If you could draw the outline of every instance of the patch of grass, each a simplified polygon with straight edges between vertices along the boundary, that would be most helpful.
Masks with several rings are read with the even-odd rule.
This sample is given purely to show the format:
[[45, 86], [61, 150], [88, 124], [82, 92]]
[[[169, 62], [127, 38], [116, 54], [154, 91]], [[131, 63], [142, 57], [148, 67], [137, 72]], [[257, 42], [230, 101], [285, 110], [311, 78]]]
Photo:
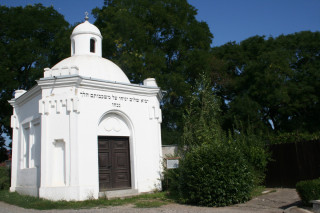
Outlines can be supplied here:
[[151, 200], [149, 201], [139, 201], [135, 203], [135, 207], [138, 208], [156, 208], [167, 204], [168, 203], [160, 200]]
[[251, 195], [252, 198], [257, 197], [263, 194], [262, 192], [266, 190], [265, 186], [257, 186], [252, 190]]
[[[166, 197], [166, 192], [160, 192], [149, 194], [144, 194], [128, 198], [120, 199], [114, 199], [108, 200], [103, 198], [95, 200], [75, 201], [52, 201], [44, 199], [34, 197], [30, 196], [21, 195], [15, 192], [11, 193], [6, 190], [2, 190], [0, 193], [0, 201], [6, 202], [6, 203], [18, 206], [29, 209], [47, 210], [50, 209], [84, 209], [98, 207], [116, 206], [129, 204], [133, 204], [140, 208], [146, 208], [147, 205], [149, 205], [148, 209], [149, 208], [154, 207], [158, 207], [172, 201]], [[149, 204], [142, 204], [145, 202]]]

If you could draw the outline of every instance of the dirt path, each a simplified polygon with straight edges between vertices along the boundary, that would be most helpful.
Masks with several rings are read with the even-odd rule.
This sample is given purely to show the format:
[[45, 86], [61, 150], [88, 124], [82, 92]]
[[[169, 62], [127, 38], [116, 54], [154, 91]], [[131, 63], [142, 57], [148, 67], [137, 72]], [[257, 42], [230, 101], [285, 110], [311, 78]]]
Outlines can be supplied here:
[[[100, 208], [92, 209], [68, 210], [48, 210], [42, 211], [22, 208], [14, 206], [1, 202], [0, 203], [0, 213], [58, 213], [126, 213], [159, 213], [157, 212], [166, 213], [233, 213], [237, 213], [241, 212], [252, 213], [256, 212], [269, 213], [282, 213], [286, 209], [290, 207], [298, 204], [300, 200], [295, 190], [296, 189], [292, 189], [281, 188], [275, 189], [276, 191], [257, 197], [246, 203], [227, 207], [216, 208], [200, 207], [191, 206], [176, 204], [171, 204], [163, 206], [159, 208], [136, 208], [132, 205], [119, 206], [113, 207]], [[305, 212], [304, 210], [292, 208], [290, 211], [287, 210], [286, 212]]]

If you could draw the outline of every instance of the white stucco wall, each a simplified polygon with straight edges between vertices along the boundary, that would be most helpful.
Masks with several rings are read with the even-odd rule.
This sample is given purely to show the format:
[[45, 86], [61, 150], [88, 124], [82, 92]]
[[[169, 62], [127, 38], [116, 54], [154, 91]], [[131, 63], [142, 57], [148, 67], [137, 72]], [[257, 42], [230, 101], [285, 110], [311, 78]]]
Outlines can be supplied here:
[[38, 112], [38, 106], [37, 102], [41, 99], [41, 96], [39, 88], [33, 88], [30, 93], [16, 99], [14, 106], [14, 113], [11, 120], [11, 125], [13, 129], [12, 164], [11, 191], [17, 191], [23, 194], [38, 196], [38, 190], [40, 183], [40, 176], [41, 156], [40, 152], [41, 142], [41, 128], [40, 115]]
[[[161, 154], [158, 129], [160, 124], [159, 121], [149, 117], [149, 108], [157, 104], [159, 108], [156, 97], [149, 97], [130, 94], [120, 94], [122, 93], [83, 89], [79, 89], [80, 96], [79, 97], [80, 114], [78, 116], [78, 138], [79, 156], [87, 156], [79, 159], [79, 164], [82, 165], [79, 169], [79, 179], [80, 185], [91, 186], [85, 190], [98, 196], [99, 187], [98, 174], [98, 155], [97, 139], [98, 135], [113, 136], [129, 136], [130, 150], [131, 174], [131, 180], [132, 188], [136, 189], [140, 192], [146, 192], [154, 190], [156, 185], [159, 186], [160, 182], [160, 168], [159, 163], [161, 160]], [[116, 118], [120, 120], [120, 128], [117, 133], [117, 127], [113, 127], [109, 132], [104, 128], [99, 128], [99, 124], [102, 125], [109, 118]], [[107, 99], [96, 98], [95, 94], [100, 95], [107, 96]], [[141, 103], [141, 99], [148, 100]], [[133, 101], [139, 99], [139, 102]]]
[[[98, 147], [97, 142], [98, 136], [129, 136], [130, 156], [131, 187], [139, 192], [148, 192], [161, 187], [160, 179], [161, 167], [161, 135], [160, 131], [161, 113], [157, 96], [159, 91], [158, 87], [147, 87], [136, 85], [127, 85], [83, 79], [79, 77], [73, 77], [73, 81], [78, 83], [72, 87], [63, 84], [59, 85], [59, 79], [43, 79], [37, 83], [45, 86], [42, 91], [43, 98], [40, 102], [43, 128], [42, 140], [46, 141], [42, 147], [43, 160], [40, 193], [40, 197], [56, 200], [62, 199], [69, 200], [84, 200], [91, 197], [98, 198], [99, 188]], [[64, 160], [59, 161], [61, 165], [58, 173], [57, 162], [48, 160], [62, 155], [55, 151], [57, 142], [60, 149], [62, 143]], [[63, 184], [58, 183], [62, 175]], [[49, 82], [54, 83], [51, 87]]]

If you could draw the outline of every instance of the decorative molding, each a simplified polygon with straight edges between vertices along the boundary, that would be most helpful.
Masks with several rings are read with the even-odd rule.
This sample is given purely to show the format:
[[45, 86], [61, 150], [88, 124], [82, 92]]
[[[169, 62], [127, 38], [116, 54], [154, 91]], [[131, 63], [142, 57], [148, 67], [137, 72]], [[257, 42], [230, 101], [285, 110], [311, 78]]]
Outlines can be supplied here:
[[65, 140], [62, 138], [59, 138], [55, 139], [54, 140], [52, 143], [55, 145], [60, 142], [61, 144], [61, 142], [64, 143], [65, 143]]
[[60, 114], [62, 112], [62, 108], [65, 107], [67, 112], [74, 112], [79, 113], [79, 98], [75, 96], [73, 97], [68, 97], [62, 98], [64, 97], [47, 98], [41, 99], [39, 102], [39, 113], [42, 115], [48, 115], [51, 111], [51, 113], [55, 111], [56, 114]]
[[121, 125], [119, 119], [115, 117], [109, 117], [111, 118], [107, 118], [107, 120], [106, 120], [104, 125], [104, 129], [109, 132], [113, 130], [113, 131], [118, 132], [121, 130]]
[[154, 105], [150, 105], [149, 108], [149, 119], [151, 120], [153, 119], [158, 120], [159, 123], [162, 123], [162, 110], [158, 107]]
[[12, 128], [15, 129], [13, 128], [19, 129], [19, 124], [18, 119], [16, 115], [12, 115], [11, 118], [11, 128]]
[[163, 98], [163, 94], [160, 88], [152, 86], [147, 86], [135, 84], [130, 84], [103, 80], [80, 76], [78, 75], [72, 75], [68, 76], [61, 76], [41, 78], [37, 82], [40, 87], [45, 89], [55, 87], [53, 88], [69, 87], [73, 86], [77, 88], [88, 89], [92, 89], [101, 91], [116, 92], [127, 94], [137, 95], [150, 96], [157, 96], [159, 102]]
[[32, 120], [31, 122], [33, 126], [40, 124], [41, 120], [39, 115], [38, 117]]
[[102, 40], [102, 35], [95, 32], [89, 31], [81, 31], [83, 32], [78, 32], [75, 34], [73, 34], [69, 37], [73, 37], [80, 34], [92, 34], [97, 36], [101, 38]]
[[83, 77], [82, 78], [83, 80], [81, 81], [80, 86], [79, 88], [90, 89], [96, 89], [101, 91], [116, 92], [126, 94], [136, 95], [153, 96], [158, 96], [158, 99], [163, 97], [160, 88], [141, 85], [135, 84], [128, 84], [116, 82], [97, 80], [99, 79], [90, 79]]
[[76, 66], [63, 66], [65, 67], [53, 68], [55, 69], [45, 68], [44, 71], [44, 78], [50, 77], [65, 76], [74, 75], [78, 75], [79, 73], [79, 68]]
[[29, 129], [31, 127], [31, 123], [29, 122], [25, 122], [27, 123], [23, 123], [22, 126], [24, 129]]
[[24, 90], [15, 90], [14, 98], [18, 98], [19, 97], [28, 91]]
[[[21, 121], [19, 125], [23, 126], [25, 128], [31, 128], [31, 124], [32, 126], [35, 125], [36, 125], [41, 122], [40, 115], [36, 114], [38, 115], [34, 115], [26, 118], [22, 121]], [[18, 123], [18, 115], [15, 115], [17, 120]]]
[[37, 80], [37, 84], [42, 88], [40, 89], [52, 89], [54, 86], [54, 88], [69, 87], [75, 87], [79, 86], [80, 83], [82, 79], [81, 79], [79, 75], [70, 75], [68, 76], [58, 76], [52, 77], [42, 78], [39, 80]]
[[14, 98], [8, 101], [13, 107], [16, 107], [21, 105], [27, 102], [36, 96], [40, 94], [41, 94], [41, 88], [37, 85], [33, 87], [28, 91], [22, 95], [17, 98]]

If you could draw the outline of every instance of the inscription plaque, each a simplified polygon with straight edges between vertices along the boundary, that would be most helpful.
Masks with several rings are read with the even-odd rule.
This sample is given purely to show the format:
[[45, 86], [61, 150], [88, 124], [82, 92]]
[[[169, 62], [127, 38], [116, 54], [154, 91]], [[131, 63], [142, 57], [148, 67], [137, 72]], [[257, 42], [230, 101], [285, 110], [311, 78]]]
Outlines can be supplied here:
[[179, 158], [168, 158], [166, 161], [167, 165], [167, 169], [174, 169], [179, 167]]

